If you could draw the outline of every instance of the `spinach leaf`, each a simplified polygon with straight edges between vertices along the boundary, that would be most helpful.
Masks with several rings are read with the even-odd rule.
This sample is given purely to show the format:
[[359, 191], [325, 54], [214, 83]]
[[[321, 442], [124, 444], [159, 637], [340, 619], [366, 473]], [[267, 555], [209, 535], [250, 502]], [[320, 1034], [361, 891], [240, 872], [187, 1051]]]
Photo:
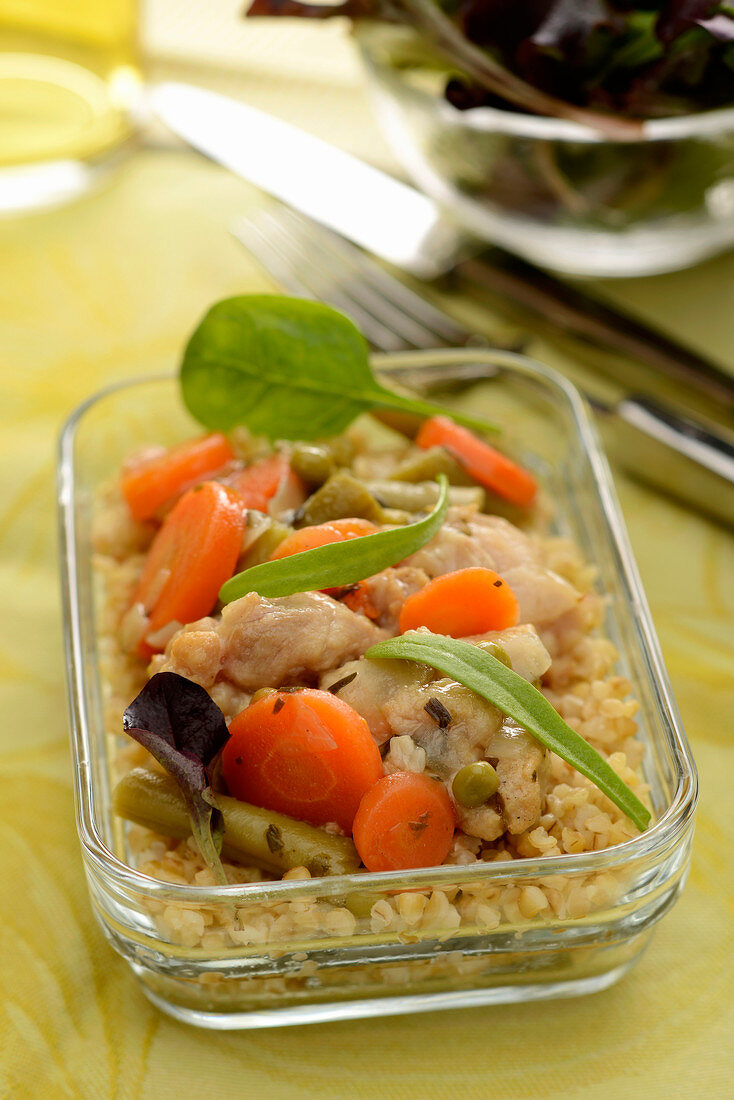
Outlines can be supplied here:
[[221, 815], [211, 788], [207, 769], [229, 737], [223, 713], [201, 686], [173, 672], [163, 672], [154, 675], [127, 708], [123, 717], [123, 730], [151, 753], [177, 783], [185, 801], [191, 822], [192, 832], [204, 860], [220, 884], [228, 883], [219, 856], [223, 828]]
[[444, 474], [439, 474], [440, 493], [437, 502], [427, 517], [411, 524], [318, 547], [254, 566], [238, 574], [225, 583], [219, 593], [220, 600], [226, 604], [253, 591], [264, 597], [279, 597], [301, 592], [346, 586], [367, 578], [402, 560], [425, 545], [440, 529], [448, 509], [448, 480]]
[[369, 658], [410, 660], [428, 665], [443, 672], [481, 696], [512, 718], [539, 741], [589, 779], [642, 830], [650, 823], [650, 812], [619, 777], [599, 753], [566, 723], [541, 692], [490, 654], [470, 643], [421, 630], [407, 632], [402, 636], [380, 642], [370, 648], [364, 656]]
[[[179, 374], [184, 402], [194, 417], [210, 429], [226, 430], [241, 424], [272, 439], [318, 439], [341, 433], [359, 414], [377, 408], [394, 409], [425, 416], [446, 412], [434, 404], [394, 392], [381, 385], [371, 371], [366, 342], [354, 324], [343, 314], [323, 304], [304, 299], [267, 295], [250, 295], [221, 300], [211, 308], [188, 341]], [[455, 412], [455, 421], [480, 431], [497, 430], [483, 420]]]

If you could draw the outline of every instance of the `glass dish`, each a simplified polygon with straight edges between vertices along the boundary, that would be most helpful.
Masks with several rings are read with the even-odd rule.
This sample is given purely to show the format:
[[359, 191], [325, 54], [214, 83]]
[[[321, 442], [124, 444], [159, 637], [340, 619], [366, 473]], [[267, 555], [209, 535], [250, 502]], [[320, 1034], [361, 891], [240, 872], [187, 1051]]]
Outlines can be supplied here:
[[645, 121], [642, 141], [616, 142], [568, 120], [524, 114], [487, 106], [460, 111], [443, 98], [448, 69], [435, 66], [411, 28], [361, 22], [354, 28], [378, 119], [394, 153], [416, 184], [445, 206], [472, 233], [540, 265], [566, 273], [591, 276], [637, 276], [684, 268], [734, 244], [734, 107], [681, 117]]
[[[463, 404], [502, 423], [509, 447], [537, 471], [554, 506], [553, 530], [576, 539], [586, 559], [598, 565], [601, 589], [609, 596], [605, 631], [622, 654], [619, 665], [639, 702], [640, 738], [645, 742], [645, 779], [650, 785], [656, 821], [646, 833], [613, 848], [581, 854], [378, 874], [207, 887], [154, 880], [130, 866], [123, 824], [112, 814], [110, 796], [118, 728], [106, 728], [102, 654], [98, 643], [90, 523], [96, 491], [135, 446], [149, 441], [171, 443], [197, 430], [183, 408], [174, 377], [132, 381], [105, 390], [81, 406], [70, 418], [60, 440], [59, 496], [68, 681], [78, 827], [93, 909], [110, 943], [132, 966], [150, 1000], [178, 1019], [210, 1028], [245, 1028], [564, 996], [602, 989], [617, 980], [638, 959], [658, 921], [680, 893], [688, 869], [697, 779], [616, 501], [607, 464], [579, 393], [554, 370], [507, 352], [459, 350], [374, 357], [374, 368], [429, 387], [448, 408]], [[234, 939], [222, 931], [236, 911], [240, 932]], [[565, 899], [553, 909], [543, 898]]]

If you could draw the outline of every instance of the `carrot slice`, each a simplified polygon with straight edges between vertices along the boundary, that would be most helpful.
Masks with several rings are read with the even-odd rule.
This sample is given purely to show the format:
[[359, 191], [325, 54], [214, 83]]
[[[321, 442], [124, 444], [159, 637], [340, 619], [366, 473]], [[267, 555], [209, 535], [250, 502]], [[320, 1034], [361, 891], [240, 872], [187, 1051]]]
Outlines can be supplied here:
[[454, 812], [449, 795], [441, 783], [425, 774], [397, 772], [385, 776], [366, 792], [360, 804], [353, 825], [353, 838], [361, 859], [369, 871], [388, 871], [440, 865], [445, 859], [451, 847], [455, 824]]
[[520, 612], [518, 601], [510, 586], [494, 570], [478, 567], [472, 567], [438, 576], [405, 600], [399, 616], [400, 632], [426, 627], [433, 632], [458, 638], [490, 631], [502, 630], [518, 624]]
[[326, 523], [302, 528], [283, 540], [272, 555], [270, 560], [276, 560], [324, 545], [374, 533], [380, 529], [367, 520], [359, 518], [336, 519]]
[[269, 503], [275, 496], [282, 482], [287, 481], [291, 483], [294, 494], [303, 488], [301, 481], [292, 471], [287, 456], [280, 454], [274, 454], [232, 475], [227, 481], [241, 497], [246, 508], [267, 512]]
[[379, 611], [375, 606], [370, 594], [370, 589], [367, 581], [360, 581], [353, 588], [349, 588], [346, 592], [339, 593], [339, 589], [335, 591], [343, 604], [356, 613], [362, 614], [368, 618], [375, 620], [379, 618]]
[[236, 798], [318, 825], [336, 822], [349, 833], [362, 796], [383, 774], [380, 752], [363, 717], [344, 701], [327, 692], [314, 689], [302, 689], [294, 692], [278, 691], [259, 699], [235, 717], [230, 726], [230, 738], [222, 752], [222, 771], [229, 790]]
[[153, 519], [159, 509], [199, 481], [209, 479], [234, 459], [234, 452], [230, 443], [221, 433], [215, 433], [174, 447], [159, 455], [146, 459], [125, 473], [121, 479], [122, 491], [134, 519], [141, 521]]
[[[172, 621], [188, 623], [207, 615], [215, 604], [221, 587], [234, 573], [241, 545], [245, 521], [240, 501], [233, 492], [217, 482], [207, 481], [187, 491], [169, 513], [151, 545], [133, 602], [142, 604], [150, 623], [148, 634], [153, 634]], [[140, 652], [148, 656], [156, 649], [144, 641]]]
[[448, 418], [439, 415], [424, 421], [416, 436], [415, 443], [425, 449], [441, 445], [454, 457], [472, 478], [493, 492], [515, 504], [526, 507], [532, 504], [537, 492], [537, 483], [530, 473], [497, 450]]
[[[275, 560], [331, 543], [340, 542], [374, 533], [380, 529], [363, 518], [347, 518], [334, 520], [323, 524], [302, 528], [284, 539], [271, 556], [271, 560]], [[367, 588], [360, 582], [358, 586], [345, 596], [344, 601], [351, 609], [369, 615], [369, 607], [375, 613], [369, 617], [377, 618], [377, 613], [367, 595]], [[322, 590], [325, 594], [340, 598], [342, 592], [341, 588], [328, 588]], [[349, 596], [357, 597], [359, 594], [359, 599], [351, 603]]]

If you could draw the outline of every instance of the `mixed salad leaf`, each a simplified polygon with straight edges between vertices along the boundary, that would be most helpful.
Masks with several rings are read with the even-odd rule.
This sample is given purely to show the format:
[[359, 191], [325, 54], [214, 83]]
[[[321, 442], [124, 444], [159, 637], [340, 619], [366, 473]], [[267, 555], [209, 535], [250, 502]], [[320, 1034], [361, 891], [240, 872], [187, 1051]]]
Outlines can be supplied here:
[[719, 0], [667, 0], [635, 3], [624, 0], [411, 0], [347, 0], [335, 5], [308, 4], [295, 0], [253, 0], [248, 16], [278, 15], [326, 18], [337, 15], [404, 24], [414, 27], [442, 59], [451, 75], [446, 87], [447, 98], [459, 108], [488, 105], [577, 119], [616, 137], [635, 136], [628, 120], [681, 115], [734, 102], [734, 6]]
[[152, 676], [135, 699], [130, 703], [123, 715], [123, 730], [148, 750], [176, 782], [184, 798], [191, 822], [192, 831], [202, 856], [219, 884], [226, 884], [227, 880], [219, 857], [222, 835], [222, 821], [210, 783], [210, 769], [213, 761], [228, 739], [228, 729], [222, 712], [203, 687], [177, 673], [161, 672]]

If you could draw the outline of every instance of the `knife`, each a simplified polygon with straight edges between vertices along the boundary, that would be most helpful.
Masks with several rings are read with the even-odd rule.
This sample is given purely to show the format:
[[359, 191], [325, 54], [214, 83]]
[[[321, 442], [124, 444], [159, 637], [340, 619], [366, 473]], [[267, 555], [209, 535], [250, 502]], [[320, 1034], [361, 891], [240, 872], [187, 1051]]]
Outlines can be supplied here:
[[[634, 321], [516, 258], [503, 255], [497, 266], [471, 257], [472, 242], [430, 198], [321, 140], [252, 107], [206, 89], [168, 81], [150, 89], [148, 104], [169, 129], [195, 148], [288, 205], [399, 268], [421, 279], [430, 279], [451, 270], [533, 312], [544, 321], [605, 348], [610, 347], [670, 373], [713, 400], [718, 414], [734, 411], [734, 380], [722, 369]], [[730, 523], [734, 521], [734, 442], [718, 425], [703, 424], [655, 399], [626, 399], [615, 410], [629, 435], [644, 437], [647, 462], [666, 458], [666, 471], [659, 471], [658, 483], [665, 479], [671, 453], [676, 460], [675, 485], [665, 482], [668, 490]]]

